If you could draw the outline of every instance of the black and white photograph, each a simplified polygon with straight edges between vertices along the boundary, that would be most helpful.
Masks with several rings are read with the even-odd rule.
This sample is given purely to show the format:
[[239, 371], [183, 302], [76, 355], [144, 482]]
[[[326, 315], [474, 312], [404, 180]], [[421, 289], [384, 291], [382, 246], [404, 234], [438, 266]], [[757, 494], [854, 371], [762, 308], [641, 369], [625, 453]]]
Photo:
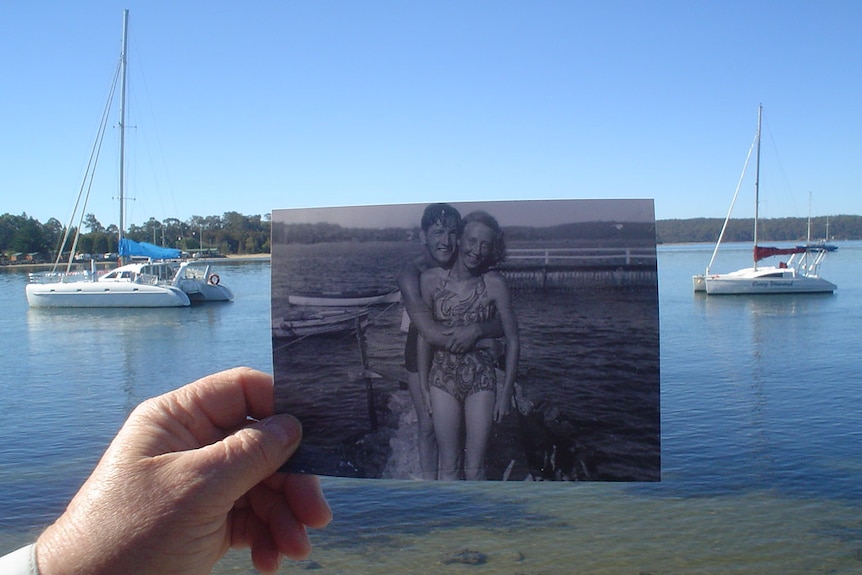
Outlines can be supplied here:
[[276, 412], [294, 414], [303, 424], [303, 442], [284, 470], [330, 476], [416, 480], [579, 481], [659, 481], [661, 477], [659, 324], [654, 204], [649, 198], [463, 202], [285, 209], [272, 211], [271, 313]]

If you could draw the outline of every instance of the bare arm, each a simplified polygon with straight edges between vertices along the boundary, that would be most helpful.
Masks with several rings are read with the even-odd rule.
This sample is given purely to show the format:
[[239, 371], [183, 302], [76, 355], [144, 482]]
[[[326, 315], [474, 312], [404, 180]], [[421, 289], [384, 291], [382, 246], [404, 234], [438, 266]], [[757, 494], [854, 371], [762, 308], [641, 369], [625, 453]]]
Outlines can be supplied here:
[[[433, 354], [432, 344], [425, 339], [420, 331], [417, 343], [417, 356], [418, 372], [420, 383], [420, 387], [429, 415], [431, 412], [429, 375]], [[433, 305], [432, 294], [434, 285], [438, 280], [439, 268], [435, 268], [424, 273], [420, 276], [421, 294], [421, 300], [426, 308], [430, 310]]]
[[490, 321], [459, 327], [447, 327], [434, 320], [430, 305], [423, 299], [420, 284], [420, 277], [423, 271], [424, 260], [420, 257], [406, 263], [399, 272], [397, 280], [405, 307], [410, 319], [416, 326], [421, 336], [429, 343], [456, 353], [461, 353], [473, 347], [480, 340], [484, 338], [496, 338], [504, 335], [501, 321], [497, 317]]
[[417, 258], [406, 263], [399, 272], [397, 279], [401, 293], [401, 297], [411, 321], [415, 325], [424, 339], [434, 345], [445, 347], [451, 334], [440, 324], [434, 321], [429, 305], [422, 299], [420, 284], [420, 278], [422, 273], [423, 259]]
[[486, 284], [489, 288], [491, 296], [495, 304], [502, 324], [506, 344], [505, 367], [505, 378], [503, 387], [495, 402], [494, 420], [498, 421], [509, 412], [514, 389], [514, 384], [517, 374], [520, 351], [520, 344], [518, 323], [511, 302], [510, 292], [503, 276], [494, 272], [486, 274]]
[[430, 398], [430, 387], [429, 376], [433, 353], [431, 346], [420, 334], [417, 341], [417, 358], [418, 372], [420, 384], [420, 388], [427, 413], [432, 414]]

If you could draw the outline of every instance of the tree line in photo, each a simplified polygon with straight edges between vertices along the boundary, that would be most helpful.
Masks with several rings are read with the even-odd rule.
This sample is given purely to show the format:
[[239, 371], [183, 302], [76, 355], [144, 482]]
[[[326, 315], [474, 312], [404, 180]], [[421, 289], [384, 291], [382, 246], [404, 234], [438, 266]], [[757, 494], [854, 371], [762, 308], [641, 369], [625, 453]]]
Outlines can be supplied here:
[[[631, 246], [640, 245], [651, 238], [654, 230], [654, 222], [641, 222], [593, 221], [542, 227], [520, 226], [503, 226], [507, 241], [530, 241], [534, 242], [567, 240], [594, 241], [603, 245], [622, 245]], [[274, 222], [272, 231], [274, 242], [285, 244], [309, 244], [341, 242], [396, 241], [410, 241], [419, 237], [421, 230], [418, 225], [411, 228], [396, 227], [382, 228], [365, 228], [347, 227], [327, 222], [309, 223], [294, 223]]]
[[[285, 243], [318, 243], [344, 241], [402, 241], [411, 239], [419, 231], [394, 227], [382, 229], [350, 228], [328, 223], [278, 225], [273, 230], [269, 215], [246, 215], [236, 212], [227, 212], [220, 216], [194, 216], [184, 221], [174, 218], [159, 220], [152, 217], [141, 225], [133, 224], [123, 234], [130, 239], [188, 251], [213, 250], [225, 255], [263, 253], [269, 253], [272, 233]], [[44, 259], [53, 259], [58, 251], [65, 254], [70, 249], [74, 228], [65, 246], [59, 246], [65, 234], [65, 225], [53, 217], [44, 224], [26, 214], [16, 215], [0, 214], [0, 254], [8, 258], [16, 254], [38, 254]], [[562, 238], [592, 239], [605, 242], [623, 241], [630, 237], [649, 237], [641, 227], [654, 224], [625, 224], [606, 222], [588, 222], [547, 228], [505, 227], [509, 240], [550, 240]], [[725, 220], [719, 218], [664, 219], [655, 221], [655, 237], [658, 244], [715, 242]], [[811, 240], [862, 240], [862, 216], [840, 215], [811, 218]], [[104, 254], [117, 251], [117, 228], [114, 223], [104, 227], [93, 214], [87, 214], [81, 226], [85, 231], [79, 235], [76, 253]], [[809, 222], [807, 218], [776, 218], [761, 220], [759, 234], [766, 241], [800, 242], [808, 239]], [[753, 219], [732, 219], [725, 234], [725, 241], [752, 242]]]

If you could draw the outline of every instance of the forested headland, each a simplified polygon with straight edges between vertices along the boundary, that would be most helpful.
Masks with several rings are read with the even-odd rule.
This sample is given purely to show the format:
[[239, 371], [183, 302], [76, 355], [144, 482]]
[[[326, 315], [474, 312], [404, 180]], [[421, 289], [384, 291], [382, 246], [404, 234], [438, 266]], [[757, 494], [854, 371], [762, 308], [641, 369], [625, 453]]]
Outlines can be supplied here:
[[[172, 217], [161, 221], [151, 218], [142, 225], [132, 225], [124, 232], [124, 236], [137, 242], [146, 242], [190, 252], [201, 250], [216, 251], [222, 255], [265, 253], [270, 252], [270, 235], [271, 229], [269, 215], [244, 215], [237, 212], [228, 212], [220, 216], [193, 216], [184, 222]], [[58, 252], [67, 256], [72, 247], [76, 229], [72, 228], [67, 235], [64, 224], [54, 218], [42, 223], [26, 214], [12, 215], [7, 213], [0, 216], [0, 261], [6, 262], [25, 261], [52, 261]], [[99, 254], [114, 253], [118, 251], [118, 231], [116, 225], [103, 226], [93, 214], [87, 214], [81, 225], [81, 232], [74, 249], [76, 254]]]
[[[716, 242], [724, 222], [724, 218], [695, 218], [685, 219], [657, 220], [656, 225], [656, 238], [658, 243], [689, 243]], [[862, 240], [862, 216], [852, 215], [812, 217], [810, 224], [810, 240], [815, 241], [823, 239], [834, 240]], [[809, 223], [807, 218], [776, 218], [759, 220], [758, 229], [759, 240], [778, 242], [799, 242], [808, 240]], [[754, 219], [730, 219], [723, 241], [734, 242], [753, 242]]]
[[[204, 249], [217, 251], [224, 255], [269, 253], [272, 230], [270, 215], [244, 215], [237, 212], [227, 212], [220, 216], [193, 216], [185, 222], [171, 217], [160, 221], [152, 217], [142, 225], [132, 225], [123, 233], [128, 238], [191, 252]], [[75, 228], [67, 235], [64, 225], [54, 217], [43, 223], [25, 214], [15, 216], [7, 213], [0, 216], [0, 260], [4, 263], [19, 261], [51, 261], [59, 253], [69, 254]], [[295, 224], [277, 230], [280, 241], [308, 243], [326, 241], [401, 241], [416, 234], [418, 230], [389, 229], [381, 230], [348, 229], [334, 224]], [[655, 222], [655, 237], [658, 244], [715, 242], [725, 221], [721, 218], [662, 219]], [[118, 251], [116, 225], [103, 226], [93, 214], [87, 214], [82, 223], [82, 232], [75, 247], [75, 253], [102, 254]], [[862, 240], [862, 216], [840, 215], [814, 218], [810, 221], [811, 240]], [[763, 241], [786, 242], [806, 241], [809, 233], [808, 218], [777, 218], [760, 220], [759, 235]], [[730, 221], [725, 234], [725, 241], [753, 241], [753, 219], [736, 219]], [[614, 239], [607, 232], [615, 227], [593, 222], [581, 227], [580, 233], [597, 240]], [[518, 238], [536, 231], [512, 226], [508, 231], [509, 237]]]

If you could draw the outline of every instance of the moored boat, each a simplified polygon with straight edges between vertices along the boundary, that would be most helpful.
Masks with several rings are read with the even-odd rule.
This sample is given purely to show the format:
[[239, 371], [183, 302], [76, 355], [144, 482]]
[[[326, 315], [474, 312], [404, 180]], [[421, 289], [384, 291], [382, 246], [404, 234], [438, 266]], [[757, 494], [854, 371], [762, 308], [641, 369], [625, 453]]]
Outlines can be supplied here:
[[304, 306], [337, 307], [352, 307], [363, 306], [384, 305], [400, 301], [400, 290], [396, 289], [351, 291], [315, 292], [298, 292], [288, 295], [288, 301], [291, 305]]
[[[760, 149], [762, 106], [758, 110], [757, 129], [752, 149], [756, 149], [756, 170], [754, 186], [755, 211], [754, 226], [753, 266], [729, 273], [719, 274], [712, 273], [710, 269], [717, 253], [733, 209], [739, 190], [738, 186], [706, 272], [692, 277], [694, 292], [704, 292], [708, 295], [744, 295], [809, 293], [833, 293], [838, 286], [819, 276], [819, 268], [828, 250], [811, 246], [779, 247], [768, 247], [759, 245], [758, 231], [759, 199]], [[788, 260], [772, 266], [758, 266], [759, 262], [767, 257], [790, 255]], [[746, 162], [746, 168], [751, 154], [751, 149]]]
[[369, 310], [365, 308], [328, 308], [318, 309], [305, 307], [293, 308], [280, 320], [274, 321], [272, 327], [272, 337], [282, 339], [295, 339], [310, 336], [345, 334], [363, 330], [367, 327], [369, 320]]
[[174, 270], [165, 262], [148, 262], [126, 264], [99, 276], [95, 276], [89, 273], [85, 275], [50, 274], [46, 275], [31, 274], [30, 281], [25, 290], [30, 307], [89, 308], [104, 307], [120, 307], [125, 308], [146, 307], [184, 307], [190, 305], [190, 299], [184, 291], [169, 284]]
[[[56, 259], [53, 271], [46, 274], [31, 274], [30, 281], [24, 290], [30, 307], [68, 307], [72, 308], [109, 307], [182, 307], [190, 305], [189, 297], [183, 290], [170, 284], [174, 269], [166, 264], [156, 263], [153, 259], [179, 258], [181, 251], [132, 241], [122, 236], [125, 223], [125, 195], [124, 190], [127, 53], [128, 9], [123, 12], [123, 31], [119, 73], [115, 81], [120, 81], [119, 114], [119, 219], [118, 234], [119, 256], [123, 265], [100, 277], [93, 271], [83, 274], [70, 273], [74, 246], [70, 253], [70, 260], [66, 272], [59, 272], [60, 256]], [[91, 159], [97, 157], [107, 123], [103, 121], [93, 150], [86, 180], [91, 177], [96, 164]], [[86, 208], [86, 200], [81, 201], [85, 191], [82, 186], [76, 207], [81, 206], [81, 214]], [[71, 221], [61, 245], [65, 245], [73, 226]], [[113, 98], [109, 98], [103, 118], [107, 118]], [[145, 262], [129, 262], [135, 256], [149, 259]], [[72, 223], [77, 214], [72, 213]]]
[[208, 262], [202, 261], [182, 262], [170, 283], [184, 291], [193, 303], [202, 302], [226, 302], [233, 301], [234, 295], [231, 289], [221, 282], [220, 276], [212, 271], [212, 267]]

